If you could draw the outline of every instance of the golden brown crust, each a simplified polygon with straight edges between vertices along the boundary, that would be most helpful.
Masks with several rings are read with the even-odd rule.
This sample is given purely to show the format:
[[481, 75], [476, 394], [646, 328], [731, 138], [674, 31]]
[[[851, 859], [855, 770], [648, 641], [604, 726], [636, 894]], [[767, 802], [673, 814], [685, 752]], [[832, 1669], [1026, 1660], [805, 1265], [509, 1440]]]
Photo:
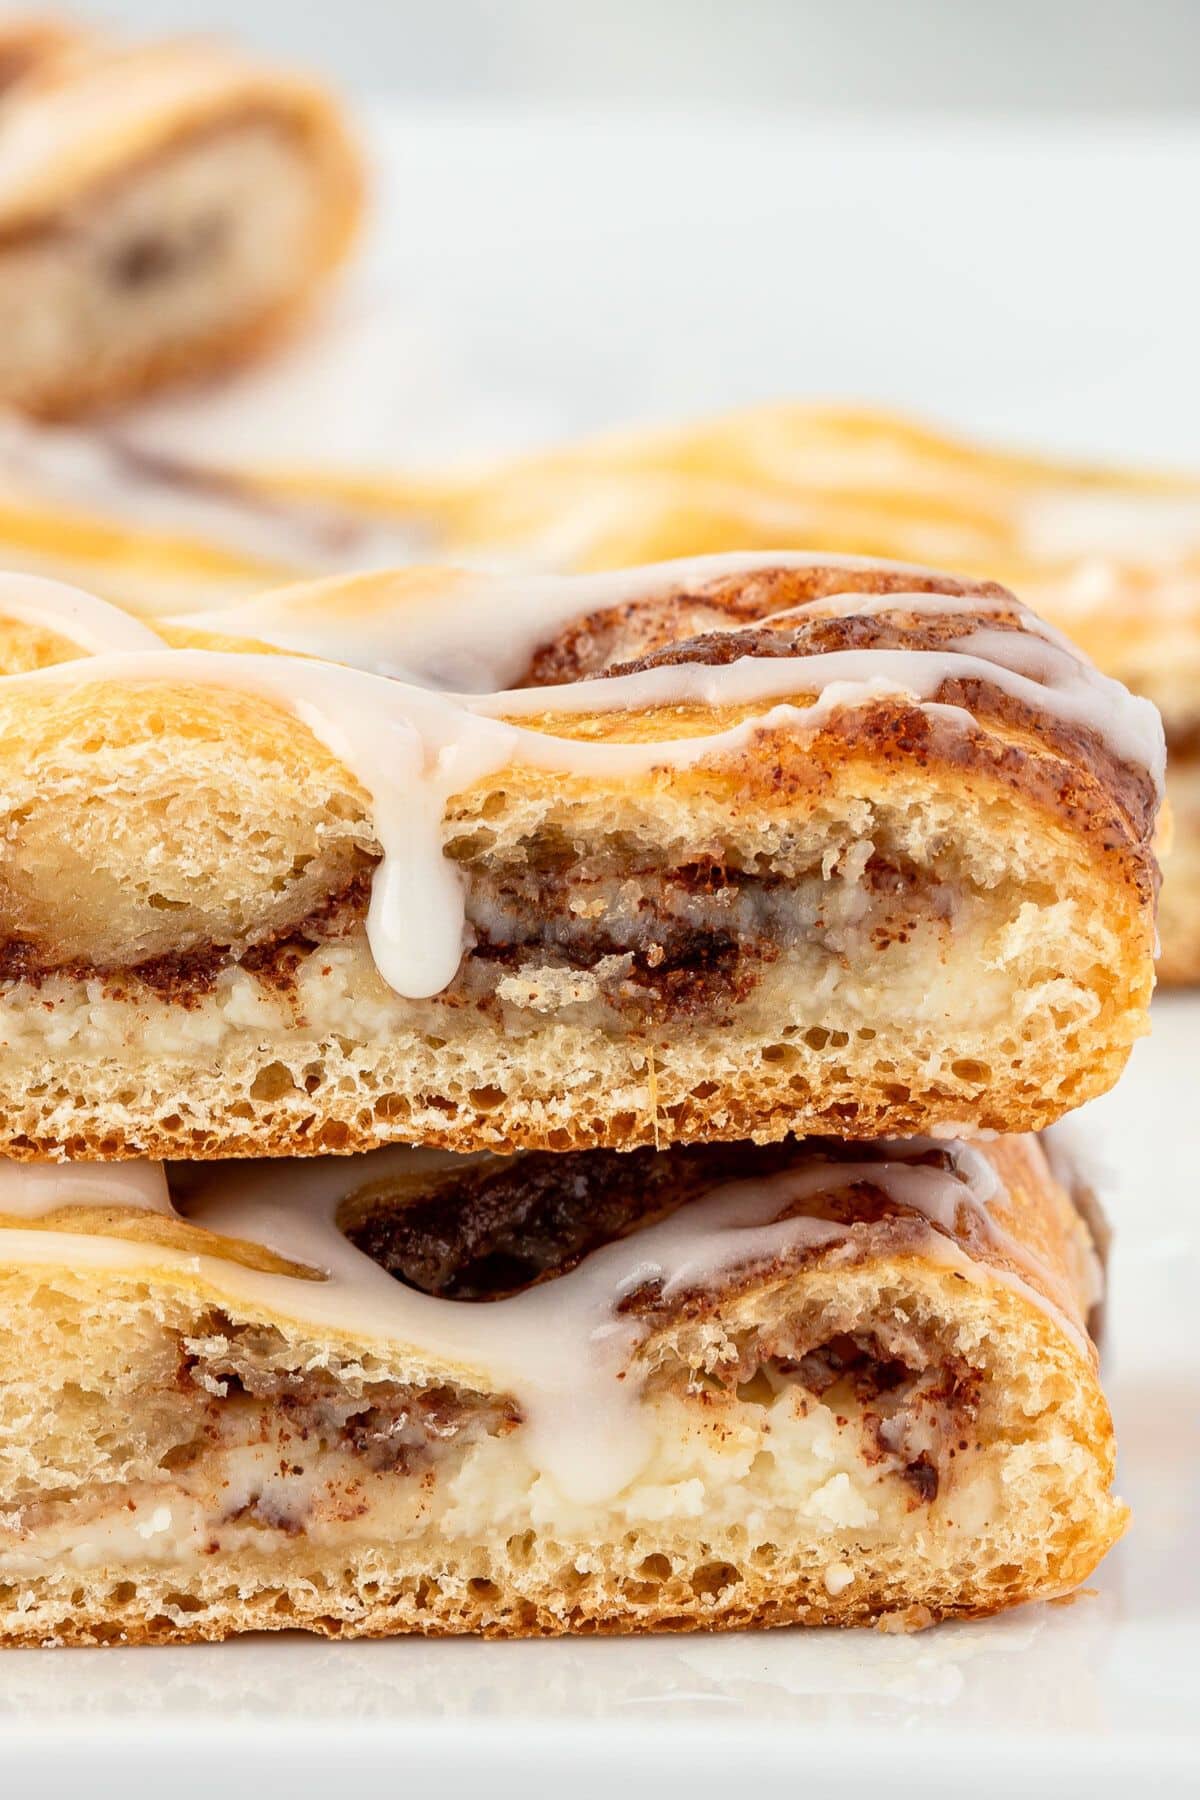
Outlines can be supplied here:
[[[794, 579], [796, 571], [779, 572], [764, 594], [752, 597], [765, 607], [761, 614], [750, 612], [743, 589], [761, 585], [725, 581], [703, 596], [707, 605], [747, 621], [737, 629], [708, 632], [681, 640], [668, 638], [654, 620], [645, 647], [602, 668], [590, 666], [578, 649], [580, 637], [619, 632], [616, 624], [594, 615], [579, 627], [572, 646], [573, 673], [567, 674], [553, 651], [540, 653], [532, 672], [532, 684], [602, 674], [616, 676], [682, 663], [727, 664], [742, 656], [808, 656], [864, 649], [942, 650], [977, 632], [1019, 633], [1025, 628], [1018, 610], [976, 612], [966, 605], [962, 611], [931, 617], [908, 611], [900, 599], [892, 612], [808, 619], [797, 623], [772, 616], [809, 598], [812, 591], [838, 591], [834, 583], [847, 578], [839, 571], [818, 570], [818, 583]], [[1098, 733], [1017, 700], [985, 680], [949, 680], [937, 690], [936, 703], [965, 709], [979, 722], [1011, 727], [1052, 747], [1096, 778], [1143, 839], [1152, 829], [1158, 798], [1146, 771], [1119, 760]], [[877, 595], [900, 589], [955, 594], [962, 586], [895, 573], [885, 578], [877, 573], [856, 579], [849, 591]], [[643, 639], [633, 604], [621, 610], [628, 637]], [[908, 734], [887, 725], [876, 739]], [[992, 587], [989, 594], [998, 599], [1005, 591]], [[670, 596], [668, 608], [681, 604], [679, 597]], [[865, 715], [849, 713], [853, 726]]]
[[[743, 573], [700, 577], [648, 598], [641, 597], [591, 611], [560, 630], [551, 641], [538, 647], [522, 685], [550, 685], [579, 680], [696, 637], [715, 613], [740, 626], [749, 626], [810, 602], [852, 593], [875, 598], [891, 595], [927, 594], [1006, 601], [1009, 592], [993, 581], [964, 579], [949, 573], [915, 568], [814, 560], [810, 565], [766, 567]], [[786, 629], [777, 620], [772, 629]]]
[[329, 1639], [476, 1636], [492, 1641], [578, 1636], [661, 1635], [799, 1627], [875, 1628], [887, 1631], [912, 1631], [951, 1621], [987, 1618], [1020, 1605], [1057, 1599], [1082, 1585], [1121, 1537], [1128, 1523], [1128, 1510], [1117, 1508], [1101, 1535], [1084, 1532], [1059, 1561], [1055, 1582], [1014, 1580], [1005, 1591], [985, 1590], [914, 1605], [904, 1584], [885, 1584], [836, 1597], [817, 1597], [811, 1577], [793, 1587], [777, 1573], [736, 1584], [744, 1599], [704, 1601], [686, 1577], [669, 1588], [659, 1606], [631, 1606], [625, 1593], [630, 1581], [614, 1581], [609, 1595], [592, 1593], [566, 1610], [528, 1596], [513, 1597], [498, 1618], [494, 1606], [469, 1594], [445, 1595], [425, 1577], [372, 1586], [385, 1592], [351, 1621], [340, 1613], [332, 1593], [305, 1594], [303, 1588], [242, 1598], [230, 1594], [225, 1608], [202, 1622], [176, 1622], [161, 1612], [138, 1623], [118, 1619], [56, 1624], [48, 1637], [45, 1625], [1, 1631], [0, 1644], [6, 1648], [155, 1646], [224, 1641], [243, 1631], [303, 1630]]

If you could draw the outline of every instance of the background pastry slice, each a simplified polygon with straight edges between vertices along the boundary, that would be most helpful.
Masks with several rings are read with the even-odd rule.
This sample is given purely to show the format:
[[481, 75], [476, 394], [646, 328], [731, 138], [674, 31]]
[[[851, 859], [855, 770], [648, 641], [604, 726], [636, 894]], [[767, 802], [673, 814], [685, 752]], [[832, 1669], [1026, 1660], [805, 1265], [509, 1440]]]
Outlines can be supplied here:
[[303, 497], [288, 499], [237, 476], [217, 476], [189, 464], [134, 448], [115, 431], [100, 432], [87, 425], [41, 424], [11, 412], [0, 418], [0, 568], [67, 580], [145, 616], [216, 610], [286, 583], [355, 566], [389, 566], [413, 554], [414, 538], [379, 519]]
[[[9, 1155], [94, 1156], [342, 1152], [399, 1140], [457, 1149], [616, 1146], [833, 1129], [840, 1134], [1041, 1127], [1114, 1081], [1144, 1020], [1152, 979], [1155, 813], [1163, 747], [1157, 715], [1096, 672], [1001, 591], [910, 570], [791, 557], [665, 566], [592, 581], [508, 582], [431, 571], [320, 585], [228, 615], [228, 637], [177, 624], [173, 647], [124, 613], [13, 577], [0, 600], [9, 677], [0, 682], [6, 848], [0, 918], [0, 1122]], [[438, 676], [469, 686], [527, 683], [500, 693], [437, 691]], [[335, 644], [361, 667], [321, 659]]]
[[0, 401], [43, 415], [68, 415], [111, 404], [176, 377], [207, 374], [271, 342], [344, 256], [359, 216], [362, 181], [359, 157], [335, 105], [318, 84], [257, 65], [214, 43], [181, 41], [128, 49], [90, 40], [44, 57], [10, 89], [0, 110]]
[[465, 1160], [397, 1150], [362, 1159], [172, 1171], [172, 1194], [156, 1166], [6, 1169], [0, 1189], [0, 1633], [16, 1643], [162, 1642], [297, 1625], [328, 1633], [620, 1631], [824, 1622], [917, 1625], [1063, 1592], [1086, 1576], [1122, 1529], [1125, 1509], [1110, 1496], [1114, 1442], [1084, 1317], [1099, 1293], [1099, 1267], [1086, 1226], [1033, 1139], [975, 1148], [933, 1142]]
[[45, 66], [47, 62], [69, 50], [77, 50], [88, 40], [88, 33], [81, 27], [49, 14], [9, 14], [0, 19], [0, 99], [6, 98], [24, 81]]

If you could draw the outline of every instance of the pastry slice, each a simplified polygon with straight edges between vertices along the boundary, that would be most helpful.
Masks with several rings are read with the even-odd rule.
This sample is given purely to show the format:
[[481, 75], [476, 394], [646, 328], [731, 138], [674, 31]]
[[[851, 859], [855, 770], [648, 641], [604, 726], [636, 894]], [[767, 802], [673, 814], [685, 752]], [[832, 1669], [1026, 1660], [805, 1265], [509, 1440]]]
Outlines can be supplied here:
[[1063, 1593], [1089, 1574], [1123, 1528], [1126, 1509], [1111, 1496], [1114, 1439], [1085, 1317], [1099, 1296], [1100, 1269], [1087, 1225], [1034, 1137], [973, 1148], [954, 1142], [749, 1146], [467, 1159], [411, 1150], [278, 1164], [5, 1166], [0, 1182], [0, 1635], [17, 1644], [161, 1643], [296, 1626], [331, 1635], [476, 1632], [515, 1635], [869, 1622], [902, 1629]]
[[1154, 710], [1102, 676], [1002, 590], [895, 567], [778, 556], [663, 566], [593, 580], [500, 580], [430, 571], [323, 584], [224, 615], [228, 636], [177, 623], [161, 635], [116, 609], [14, 576], [0, 589], [5, 677], [0, 682], [4, 857], [0, 887], [0, 1148], [14, 1157], [212, 1156], [348, 1152], [400, 1140], [456, 1150], [566, 1149], [831, 1132], [844, 1136], [1040, 1128], [1112, 1083], [1145, 1024], [1152, 969], [1161, 729]]
[[9, 90], [0, 113], [0, 400], [40, 415], [72, 415], [120, 401], [175, 377], [207, 374], [271, 342], [344, 256], [358, 219], [362, 181], [359, 156], [330, 97], [315, 83], [262, 68], [213, 43], [188, 40], [130, 49], [91, 40], [40, 60]]

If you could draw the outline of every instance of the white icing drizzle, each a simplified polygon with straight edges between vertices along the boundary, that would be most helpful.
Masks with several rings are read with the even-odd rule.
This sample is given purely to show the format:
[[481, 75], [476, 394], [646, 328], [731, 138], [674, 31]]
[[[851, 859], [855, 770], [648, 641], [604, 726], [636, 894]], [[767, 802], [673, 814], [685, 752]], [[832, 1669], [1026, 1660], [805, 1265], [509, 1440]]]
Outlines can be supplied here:
[[[351, 588], [340, 606], [336, 586], [282, 591], [223, 613], [223, 628], [290, 650], [443, 689], [488, 696], [502, 714], [681, 703], [657, 681], [646, 682], [647, 699], [603, 699], [611, 681], [500, 692], [525, 671], [537, 650], [568, 625], [594, 612], [742, 575], [828, 566], [935, 576], [936, 571], [874, 559], [796, 552], [757, 552], [693, 558], [598, 574], [515, 579], [449, 571], [421, 582], [410, 570], [390, 589], [384, 577]], [[1160, 720], [1154, 707], [1097, 670], [1063, 635], [1012, 600], [990, 595], [894, 591], [884, 596], [847, 592], [779, 610], [772, 619], [884, 613], [895, 609], [924, 615], [1020, 611], [1023, 631], [974, 631], [938, 652], [868, 650], [839, 652], [836, 674], [832, 656], [777, 660], [804, 663], [811, 673], [806, 684], [790, 669], [785, 688], [770, 683], [770, 692], [820, 692], [830, 681], [863, 681], [864, 659], [883, 674], [889, 657], [898, 689], [919, 656], [977, 656], [984, 665], [954, 671], [988, 681], [1021, 700], [1096, 731], [1121, 759], [1146, 768], [1161, 788], [1165, 757]], [[738, 681], [736, 664], [709, 669], [703, 704], [735, 704], [760, 695], [727, 692]], [[1062, 653], [1056, 660], [1029, 639], [1041, 639]], [[713, 628], [736, 631], [747, 622], [731, 619]], [[180, 624], [203, 624], [198, 615], [179, 618]], [[928, 700], [928, 691], [917, 688], [913, 697]]]
[[77, 587], [51, 579], [23, 573], [0, 573], [0, 618], [48, 630], [64, 638], [82, 650], [92, 654], [117, 651], [134, 652], [163, 648], [163, 640], [156, 632], [123, 610]]
[[[351, 585], [343, 597], [332, 584], [281, 590], [223, 610], [221, 629], [303, 654], [325, 658], [439, 688], [486, 694], [509, 687], [526, 671], [535, 652], [563, 629], [594, 612], [731, 578], [782, 569], [839, 568], [934, 576], [936, 571], [877, 559], [795, 551], [714, 554], [584, 575], [490, 575], [464, 570], [406, 570]], [[177, 624], [203, 627], [204, 614], [177, 617]], [[954, 609], [961, 610], [967, 601], [954, 596]]]
[[67, 1207], [120, 1208], [151, 1211], [174, 1217], [164, 1165], [155, 1162], [83, 1163], [68, 1165], [20, 1162], [0, 1158], [0, 1215], [25, 1219], [41, 1218]]
[[[865, 1182], [936, 1227], [921, 1253], [971, 1279], [1013, 1287], [1044, 1310], [1086, 1355], [1086, 1341], [1071, 1317], [1071, 1295], [1046, 1266], [999, 1224], [990, 1208], [1004, 1190], [984, 1153], [960, 1141], [935, 1147], [952, 1158], [950, 1169], [917, 1162], [932, 1140], [885, 1143], [881, 1161], [833, 1162], [799, 1152], [794, 1166], [768, 1177], [721, 1183], [661, 1220], [592, 1252], [575, 1269], [504, 1300], [474, 1304], [435, 1298], [398, 1282], [346, 1239], [335, 1222], [342, 1201], [390, 1178], [458, 1160], [436, 1153], [391, 1149], [356, 1157], [202, 1167], [186, 1204], [190, 1224], [261, 1246], [326, 1277], [316, 1281], [114, 1239], [6, 1230], [0, 1237], [3, 1261], [125, 1268], [172, 1262], [214, 1283], [222, 1294], [296, 1323], [394, 1347], [487, 1392], [510, 1392], [523, 1411], [523, 1440], [533, 1465], [571, 1499], [589, 1503], [611, 1498], [639, 1475], [654, 1449], [653, 1422], [629, 1373], [647, 1324], [617, 1308], [636, 1291], [656, 1286], [667, 1304], [692, 1291], [711, 1292], [727, 1279], [796, 1252], [845, 1245], [852, 1255], [853, 1227], [809, 1216], [779, 1218], [788, 1207]], [[93, 1173], [85, 1164], [40, 1169], [55, 1199], [28, 1212], [97, 1203]], [[979, 1264], [952, 1236], [965, 1209], [1015, 1271]], [[0, 1213], [21, 1210], [23, 1168], [0, 1163]]]
[[[312, 657], [166, 649], [143, 625], [137, 628], [156, 648], [134, 648], [125, 641], [126, 615], [98, 604], [79, 629], [101, 637], [110, 619], [115, 652], [6, 678], [6, 687], [72, 685], [111, 681], [213, 686], [253, 693], [292, 712], [349, 770], [369, 794], [382, 858], [373, 881], [366, 931], [380, 975], [399, 993], [415, 1000], [439, 993], [454, 979], [464, 948], [465, 896], [462, 874], [442, 855], [443, 820], [451, 796], [513, 765], [572, 777], [619, 780], [733, 755], [766, 730], [812, 733], [838, 711], [897, 696], [931, 707], [940, 688], [952, 679], [985, 682], [1036, 710], [1095, 731], [1122, 760], [1145, 767], [1161, 791], [1165, 750], [1159, 715], [1046, 631], [975, 631], [937, 650], [851, 649], [803, 657], [741, 658], [724, 665], [681, 663], [559, 686], [481, 694], [440, 692], [363, 669]], [[685, 581], [779, 566], [785, 558], [725, 557], [595, 577], [566, 578], [532, 587], [523, 613], [508, 615], [506, 584], [440, 588], [436, 616], [402, 602], [392, 609], [389, 641], [399, 667], [422, 661], [426, 671], [465, 633], [489, 665], [506, 630], [520, 643], [523, 663], [529, 639], [543, 643], [566, 618]], [[589, 741], [520, 726], [520, 719], [688, 706], [767, 709], [720, 732], [639, 743]], [[938, 704], [939, 715], [971, 725], [970, 712]], [[891, 603], [912, 609], [928, 596], [893, 595]], [[797, 567], [829, 559], [792, 557]]]

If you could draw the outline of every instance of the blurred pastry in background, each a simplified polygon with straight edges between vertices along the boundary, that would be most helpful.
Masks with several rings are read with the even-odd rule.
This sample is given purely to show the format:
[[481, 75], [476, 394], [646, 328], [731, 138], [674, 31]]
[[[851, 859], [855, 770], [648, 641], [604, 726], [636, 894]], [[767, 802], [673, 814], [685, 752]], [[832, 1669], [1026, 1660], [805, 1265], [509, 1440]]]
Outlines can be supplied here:
[[316, 81], [256, 64], [223, 45], [190, 39], [132, 48], [71, 33], [67, 27], [17, 25], [0, 36], [0, 401], [41, 416], [70, 416], [112, 405], [181, 377], [202, 376], [235, 363], [275, 340], [344, 258], [355, 234], [364, 189], [361, 158], [334, 100]]
[[52, 576], [75, 583], [143, 616], [219, 609], [295, 579], [338, 571], [390, 566], [414, 559], [422, 542], [404, 520], [317, 495], [285, 494], [248, 474], [206, 467], [140, 448], [111, 426], [48, 425], [0, 411], [0, 570]]
[[14, 15], [0, 17], [0, 96], [6, 94], [47, 59], [69, 47], [79, 47], [86, 39], [85, 29], [50, 15]]

